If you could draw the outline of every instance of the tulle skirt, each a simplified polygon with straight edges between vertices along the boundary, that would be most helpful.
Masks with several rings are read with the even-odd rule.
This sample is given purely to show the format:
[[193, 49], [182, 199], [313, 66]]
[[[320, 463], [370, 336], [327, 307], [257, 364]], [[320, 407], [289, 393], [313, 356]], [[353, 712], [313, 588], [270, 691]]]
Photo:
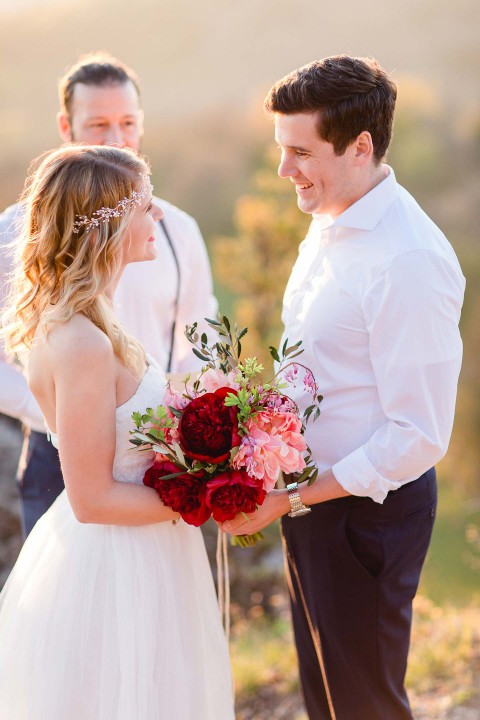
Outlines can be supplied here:
[[64, 492], [37, 524], [27, 540], [0, 597], [0, 720], [233, 720], [234, 716], [228, 649], [220, 621], [213, 582], [200, 530], [181, 522], [177, 526], [167, 523], [137, 527], [80, 524], [76, 519]]

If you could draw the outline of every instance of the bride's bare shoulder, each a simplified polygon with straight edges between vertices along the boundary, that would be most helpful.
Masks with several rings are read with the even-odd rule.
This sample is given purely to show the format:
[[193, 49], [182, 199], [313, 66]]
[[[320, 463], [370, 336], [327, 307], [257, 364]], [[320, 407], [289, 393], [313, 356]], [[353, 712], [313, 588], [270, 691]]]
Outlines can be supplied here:
[[66, 362], [73, 362], [77, 365], [87, 362], [113, 360], [114, 356], [112, 345], [108, 337], [86, 317], [80, 314], [75, 314], [65, 323], [54, 324], [50, 330], [48, 337], [48, 343], [55, 358], [56, 364]]

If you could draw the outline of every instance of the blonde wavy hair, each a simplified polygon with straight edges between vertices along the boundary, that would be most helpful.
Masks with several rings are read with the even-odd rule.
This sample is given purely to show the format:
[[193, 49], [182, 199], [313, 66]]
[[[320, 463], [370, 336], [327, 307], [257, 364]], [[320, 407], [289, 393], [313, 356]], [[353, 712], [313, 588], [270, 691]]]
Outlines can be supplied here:
[[17, 248], [16, 270], [11, 283], [7, 310], [4, 315], [2, 333], [8, 351], [20, 351], [31, 348], [39, 325], [47, 338], [53, 324], [67, 322], [75, 313], [81, 313], [93, 322], [111, 341], [115, 355], [136, 375], [141, 375], [145, 364], [145, 353], [139, 341], [123, 332], [105, 291], [120, 270], [126, 233], [135, 205], [131, 203], [119, 217], [111, 217], [107, 223], [100, 223], [99, 227], [82, 228], [74, 234], [75, 216], [91, 216], [102, 207], [113, 208], [125, 197], [130, 198], [141, 186], [141, 176], [150, 173], [147, 163], [132, 150], [103, 146], [84, 146], [68, 144], [44, 156], [39, 167], [28, 179], [22, 197], [25, 213], [22, 235]]

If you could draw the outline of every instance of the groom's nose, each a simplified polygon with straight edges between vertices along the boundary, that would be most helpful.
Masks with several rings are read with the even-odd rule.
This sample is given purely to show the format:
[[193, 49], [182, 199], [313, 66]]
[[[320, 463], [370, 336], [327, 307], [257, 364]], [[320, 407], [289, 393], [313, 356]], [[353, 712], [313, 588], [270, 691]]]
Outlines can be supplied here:
[[285, 153], [283, 153], [278, 167], [278, 175], [282, 178], [294, 177], [298, 172], [297, 168], [295, 166], [294, 159], [290, 157]]
[[124, 134], [121, 127], [116, 124], [111, 124], [106, 131], [104, 137], [104, 142], [103, 144], [115, 147], [125, 147], [126, 144]]

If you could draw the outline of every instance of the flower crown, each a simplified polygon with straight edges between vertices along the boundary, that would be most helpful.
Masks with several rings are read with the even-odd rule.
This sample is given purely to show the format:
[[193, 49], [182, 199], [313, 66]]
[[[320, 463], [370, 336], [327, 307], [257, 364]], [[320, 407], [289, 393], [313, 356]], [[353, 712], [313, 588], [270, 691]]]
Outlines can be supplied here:
[[103, 207], [93, 213], [91, 217], [76, 215], [76, 219], [73, 225], [73, 233], [78, 234], [83, 226], [88, 230], [94, 227], [98, 228], [100, 223], [105, 224], [109, 222], [110, 218], [122, 216], [129, 206], [134, 204], [139, 205], [146, 195], [149, 189], [153, 191], [153, 187], [147, 174], [141, 175], [143, 186], [140, 191], [133, 191], [131, 197], [125, 197], [116, 204], [115, 208], [109, 208]]

